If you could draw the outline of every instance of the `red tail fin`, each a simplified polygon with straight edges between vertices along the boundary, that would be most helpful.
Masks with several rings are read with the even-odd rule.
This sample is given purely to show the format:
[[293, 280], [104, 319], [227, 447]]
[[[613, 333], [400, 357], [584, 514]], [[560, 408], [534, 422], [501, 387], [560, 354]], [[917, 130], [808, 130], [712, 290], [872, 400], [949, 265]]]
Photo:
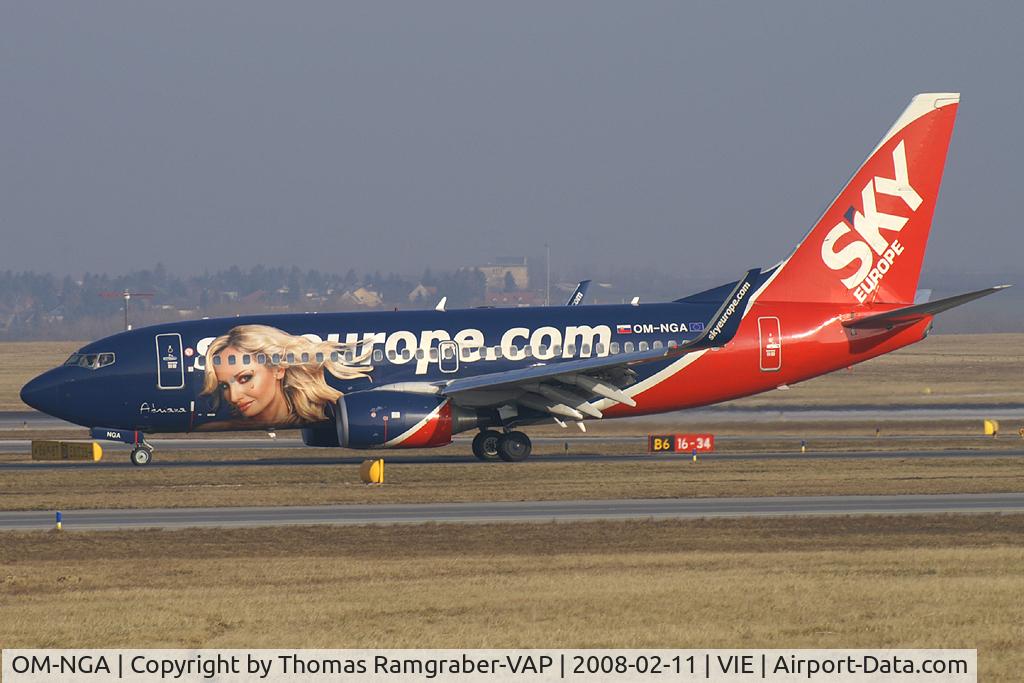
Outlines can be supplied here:
[[918, 94], [857, 172], [760, 295], [762, 301], [804, 301], [857, 304], [878, 302], [912, 304], [917, 286], [959, 100], [958, 93]]

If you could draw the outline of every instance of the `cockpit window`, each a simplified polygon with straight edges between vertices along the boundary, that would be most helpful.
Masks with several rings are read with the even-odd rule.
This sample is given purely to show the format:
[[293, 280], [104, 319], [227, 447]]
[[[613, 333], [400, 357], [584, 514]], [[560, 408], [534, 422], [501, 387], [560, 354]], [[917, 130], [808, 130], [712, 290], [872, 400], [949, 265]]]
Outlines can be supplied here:
[[89, 354], [77, 353], [73, 354], [65, 361], [64, 366], [80, 367], [93, 370], [115, 364], [115, 353], [106, 352], [104, 353], [93, 353]]

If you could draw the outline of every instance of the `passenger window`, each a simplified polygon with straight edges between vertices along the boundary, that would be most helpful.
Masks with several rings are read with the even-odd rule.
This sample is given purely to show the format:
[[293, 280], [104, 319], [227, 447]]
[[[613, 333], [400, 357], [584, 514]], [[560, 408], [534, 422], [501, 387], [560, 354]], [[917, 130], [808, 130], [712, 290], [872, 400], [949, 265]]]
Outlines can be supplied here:
[[333, 351], [330, 355], [330, 358], [332, 362], [339, 362], [340, 355], [337, 351]]
[[537, 350], [537, 354], [540, 358], [547, 355], [548, 347], [545, 345], [538, 345]]
[[649, 346], [648, 342], [644, 341], [640, 341], [638, 346], [638, 350], [641, 351], [645, 351], [649, 350]]
[[604, 347], [602, 343], [597, 343], [595, 346], [595, 351], [596, 355], [600, 356], [604, 355]]
[[305, 352], [301, 354], [301, 363], [306, 364], [310, 363], [309, 362], [310, 357], [308, 352]]
[[634, 350], [634, 346], [633, 342], [625, 342], [623, 347], [625, 353], [632, 353]]
[[267, 362], [267, 356], [263, 353], [259, 353], [256, 357], [257, 364], [261, 365], [265, 365]]
[[235, 365], [237, 361], [236, 356], [232, 354], [227, 357], [228, 361], [228, 365]]
[[387, 357], [390, 361], [394, 362], [397, 358], [397, 354], [395, 350], [391, 350], [387, 351]]
[[248, 354], [244, 354], [242, 357], [242, 364], [245, 365], [250, 365], [251, 363], [251, 356]]
[[425, 355], [424, 350], [422, 349], [417, 349], [416, 354], [415, 354], [417, 359], [420, 360], [424, 359]]
[[355, 359], [354, 350], [350, 349], [345, 352], [345, 362], [349, 363], [353, 363]]
[[438, 354], [437, 347], [432, 347], [429, 351], [429, 357], [431, 361], [437, 361], [438, 359]]
[[620, 346], [618, 342], [612, 342], [610, 345], [610, 350], [612, 354], [618, 354], [620, 351]]
[[317, 352], [315, 356], [315, 359], [316, 363], [321, 364], [324, 362], [324, 354], [321, 352]]
[[281, 360], [281, 355], [277, 353], [273, 353], [275, 354], [272, 354], [272, 365], [276, 365], [280, 364]]
[[528, 357], [527, 358], [531, 357], [532, 353], [532, 347], [529, 345], [527, 345], [523, 347], [523, 351], [524, 357]]
[[562, 350], [561, 345], [557, 344], [556, 344], [552, 346], [552, 356], [556, 357], [561, 355]]
[[375, 349], [372, 354], [374, 362], [381, 362], [383, 359], [383, 352], [379, 349]]
[[197, 359], [197, 365], [200, 369], [204, 369], [206, 365], [206, 358], [203, 356], [199, 356]]
[[288, 353], [286, 357], [286, 360], [288, 364], [294, 364], [295, 362], [295, 357], [294, 353]]
[[652, 347], [652, 348], [657, 349], [659, 349], [663, 348], [663, 344], [660, 340], [658, 341], [653, 342]]
[[468, 360], [472, 353], [472, 349], [464, 346], [461, 348], [462, 358]]
[[583, 346], [582, 344], [580, 351], [581, 351], [581, 355], [585, 357], [590, 355], [590, 351], [591, 349], [590, 345], [586, 344], [584, 344]]
[[494, 357], [497, 361], [503, 358], [503, 352], [501, 346], [495, 346], [493, 350], [494, 350]]
[[574, 357], [576, 354], [576, 348], [574, 344], [569, 344], [566, 346], [566, 350], [569, 357]]
[[411, 359], [411, 351], [407, 348], [406, 348], [402, 350], [401, 355], [402, 359], [407, 361], [407, 360]]
[[676, 348], [678, 343], [674, 340], [669, 340], [667, 344], [668, 348]]
[[222, 360], [220, 356], [218, 355], [213, 357], [213, 362], [214, 366], [219, 366], [222, 364]]

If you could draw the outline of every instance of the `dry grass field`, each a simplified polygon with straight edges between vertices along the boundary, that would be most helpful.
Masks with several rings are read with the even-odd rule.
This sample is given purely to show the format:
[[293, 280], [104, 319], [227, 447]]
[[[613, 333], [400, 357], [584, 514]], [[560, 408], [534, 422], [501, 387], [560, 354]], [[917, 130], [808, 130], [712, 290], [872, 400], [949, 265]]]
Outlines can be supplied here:
[[1024, 573], [1024, 515], [981, 515], [498, 525], [444, 525], [82, 533], [8, 533], [0, 536], [0, 613], [19, 617], [0, 619], [0, 647], [956, 647], [978, 648], [982, 681], [1017, 681], [1024, 666]]
[[0, 410], [5, 411], [30, 409], [19, 399], [19, 393], [22, 386], [35, 376], [65, 361], [74, 351], [83, 346], [85, 342], [66, 341], [62, 342], [8, 342], [0, 343]]

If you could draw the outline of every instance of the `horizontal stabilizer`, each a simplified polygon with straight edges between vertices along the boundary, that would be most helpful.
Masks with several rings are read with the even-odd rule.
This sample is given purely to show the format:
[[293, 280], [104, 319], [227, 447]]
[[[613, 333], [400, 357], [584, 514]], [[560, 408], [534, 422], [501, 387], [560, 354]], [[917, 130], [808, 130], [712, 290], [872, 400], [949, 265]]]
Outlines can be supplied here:
[[1001, 285], [925, 303], [913, 305], [890, 311], [844, 321], [843, 326], [850, 329], [889, 329], [898, 325], [910, 324], [939, 313], [991, 294], [1009, 287], [1011, 285]]

